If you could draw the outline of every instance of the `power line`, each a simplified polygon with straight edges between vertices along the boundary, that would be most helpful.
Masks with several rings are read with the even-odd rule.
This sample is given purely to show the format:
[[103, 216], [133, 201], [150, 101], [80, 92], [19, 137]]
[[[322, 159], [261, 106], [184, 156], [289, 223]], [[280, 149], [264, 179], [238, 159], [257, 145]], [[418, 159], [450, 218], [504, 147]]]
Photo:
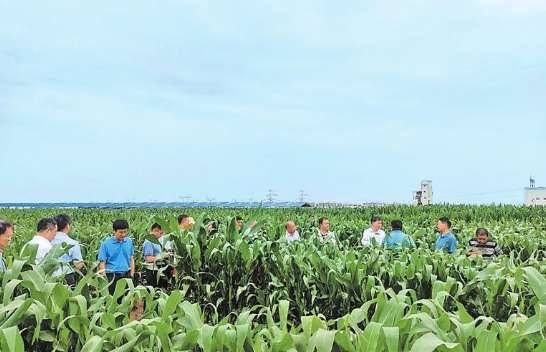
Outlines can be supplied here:
[[465, 198], [461, 198], [466, 201], [487, 200], [494, 200], [510, 198], [521, 198], [524, 196], [520, 195], [514, 195], [512, 196], [508, 195], [510, 196], [505, 196], [497, 197], [493, 196], [487, 197], [481, 197], [475, 198], [476, 197]]
[[517, 189], [513, 189], [494, 191], [482, 192], [466, 194], [462, 195], [461, 194], [450, 196], [445, 196], [442, 198], [464, 198], [469, 196], [482, 195], [491, 194], [506, 193], [520, 191], [523, 189], [521, 188], [515, 188]]

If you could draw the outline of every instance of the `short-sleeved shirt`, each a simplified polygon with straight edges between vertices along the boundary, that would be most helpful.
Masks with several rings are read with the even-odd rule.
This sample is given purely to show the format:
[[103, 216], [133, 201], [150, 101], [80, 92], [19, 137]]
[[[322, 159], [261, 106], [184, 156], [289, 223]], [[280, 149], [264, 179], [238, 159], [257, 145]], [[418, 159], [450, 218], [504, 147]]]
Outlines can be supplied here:
[[436, 241], [435, 246], [437, 250], [442, 250], [442, 249], [446, 250], [449, 254], [453, 253], [456, 249], [457, 245], [457, 241], [454, 235], [450, 232], [447, 233], [443, 235], [439, 234]]
[[[158, 238], [158, 241], [162, 244], [156, 244], [146, 239], [143, 244], [143, 248], [142, 255], [145, 262], [147, 256], [152, 256], [156, 257], [161, 251], [161, 247], [164, 243], [165, 237], [163, 234], [162, 236]], [[157, 264], [158, 264], [162, 263], [158, 261]]]
[[300, 239], [300, 237], [298, 231], [296, 231], [292, 234], [291, 234], [287, 232], [286, 231], [285, 236], [289, 242], [295, 241], [299, 241]]
[[335, 245], [337, 245], [337, 242], [335, 237], [335, 233], [330, 231], [324, 234], [320, 232], [320, 229], [318, 232], [318, 237], [321, 242], [330, 242]]
[[416, 246], [413, 239], [408, 235], [399, 230], [393, 230], [386, 236], [385, 241], [385, 246], [389, 249], [394, 250], [402, 248], [408, 248]]
[[474, 238], [469, 241], [469, 246], [471, 247], [471, 251], [482, 251], [481, 255], [485, 258], [489, 258], [504, 254], [500, 248], [497, 244], [497, 243], [493, 241], [488, 239], [488, 241], [484, 244], [480, 244], [477, 240], [477, 238]]
[[385, 237], [385, 233], [383, 230], [379, 229], [379, 230], [375, 232], [370, 228], [368, 228], [363, 232], [363, 236], [362, 237], [361, 242], [363, 246], [371, 246], [372, 244], [372, 239], [376, 239], [377, 245], [382, 245]]
[[68, 254], [64, 254], [59, 257], [59, 261], [64, 264], [69, 264], [64, 266], [63, 264], [62, 269], [68, 273], [74, 272], [74, 270], [70, 264], [74, 262], [79, 262], [83, 261], [80, 245], [78, 241], [71, 238], [64, 232], [57, 232], [55, 238], [51, 242], [52, 246], [59, 243], [65, 243], [74, 246], [69, 249]]
[[134, 253], [133, 243], [131, 238], [125, 238], [120, 242], [113, 236], [112, 236], [101, 243], [98, 258], [99, 262], [106, 261], [106, 272], [121, 273], [125, 273], [131, 269], [130, 262], [130, 258], [133, 257]]
[[44, 237], [39, 235], [35, 235], [23, 248], [24, 249], [28, 245], [33, 244], [37, 244], [38, 248], [35, 261], [37, 265], [38, 264], [43, 260], [47, 253], [51, 250], [52, 246], [50, 241]]
[[7, 266], [5, 261], [3, 257], [3, 250], [4, 249], [0, 248], [0, 270], [1, 272], [5, 272], [7, 270]]

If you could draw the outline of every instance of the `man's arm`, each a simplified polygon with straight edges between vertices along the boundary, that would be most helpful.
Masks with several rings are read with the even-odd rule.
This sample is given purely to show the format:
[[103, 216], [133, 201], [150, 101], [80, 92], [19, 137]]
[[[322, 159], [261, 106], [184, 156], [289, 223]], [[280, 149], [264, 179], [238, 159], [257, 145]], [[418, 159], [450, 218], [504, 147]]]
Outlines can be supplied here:
[[72, 257], [74, 266], [77, 270], [81, 270], [83, 267], [83, 260], [79, 243], [76, 243], [72, 249], [71, 257]]
[[146, 261], [147, 263], [151, 263], [155, 262], [155, 258], [154, 251], [152, 244], [152, 243], [147, 240], [144, 242], [143, 249], [143, 253], [145, 256]]
[[132, 255], [130, 258], [130, 268], [131, 266], [130, 272], [130, 276], [133, 277], [134, 277], [135, 269], [135, 263], [134, 258]]
[[363, 233], [362, 237], [361, 242], [363, 246], [368, 246], [370, 245], [370, 241], [367, 234], [366, 229]]
[[103, 275], [104, 277], [106, 274], [105, 261], [100, 261], [99, 264], [99, 274]]
[[497, 244], [494, 249], [494, 253], [496, 256], [503, 255], [503, 252]]

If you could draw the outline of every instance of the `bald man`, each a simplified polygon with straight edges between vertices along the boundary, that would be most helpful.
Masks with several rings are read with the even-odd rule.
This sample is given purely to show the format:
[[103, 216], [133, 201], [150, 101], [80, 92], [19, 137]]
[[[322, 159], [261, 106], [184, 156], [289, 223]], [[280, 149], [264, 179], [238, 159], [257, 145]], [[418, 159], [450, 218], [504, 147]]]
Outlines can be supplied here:
[[300, 239], [299, 233], [298, 233], [296, 224], [292, 221], [287, 221], [285, 224], [286, 233], [285, 235], [289, 242], [295, 241], [299, 241]]

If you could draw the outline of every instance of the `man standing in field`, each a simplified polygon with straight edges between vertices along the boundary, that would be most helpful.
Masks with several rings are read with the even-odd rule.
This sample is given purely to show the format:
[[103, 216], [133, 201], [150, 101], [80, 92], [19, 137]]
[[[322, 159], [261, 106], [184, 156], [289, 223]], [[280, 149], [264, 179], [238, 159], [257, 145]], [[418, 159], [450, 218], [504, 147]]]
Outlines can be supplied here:
[[330, 232], [329, 230], [330, 224], [328, 219], [322, 216], [319, 220], [319, 225], [318, 236], [321, 242], [329, 241], [335, 245], [336, 245], [336, 241], [334, 232]]
[[179, 228], [183, 231], [190, 226], [190, 219], [191, 219], [188, 215], [184, 214], [183, 214], [179, 216], [178, 217]]
[[133, 243], [131, 239], [126, 237], [128, 233], [129, 226], [127, 220], [115, 220], [113, 223], [113, 236], [102, 242], [100, 248], [98, 256], [99, 264], [99, 273], [107, 277], [109, 284], [109, 291], [112, 296], [115, 290], [116, 284], [120, 279], [128, 278], [132, 279], [134, 276], [135, 268]]
[[81, 270], [83, 266], [83, 259], [79, 242], [69, 237], [68, 234], [72, 229], [71, 218], [66, 214], [59, 214], [54, 217], [54, 219], [57, 223], [58, 230], [57, 231], [55, 237], [51, 242], [52, 246], [58, 243], [65, 243], [72, 246], [69, 250], [67, 254], [63, 254], [59, 259], [62, 271], [66, 271], [65, 278], [66, 282], [70, 287], [74, 287], [76, 283], [76, 278], [74, 272], [74, 267], [79, 270]]
[[[172, 267], [168, 266], [163, 260], [157, 260], [157, 257], [162, 250], [161, 246], [164, 246], [165, 250], [168, 250], [167, 245], [165, 242], [165, 237], [161, 225], [154, 223], [151, 228], [151, 234], [156, 237], [160, 244], [153, 243], [146, 239], [143, 244], [143, 249], [142, 253], [145, 263], [149, 264], [152, 268], [152, 269], [145, 268], [145, 275], [147, 284], [154, 287], [167, 288], [172, 277]], [[159, 268], [165, 268], [159, 281], [157, 277]]]
[[4, 272], [8, 269], [3, 255], [4, 248], [8, 245], [11, 239], [13, 232], [13, 224], [7, 220], [3, 219], [0, 219], [0, 272]]
[[374, 240], [377, 246], [382, 246], [385, 236], [385, 231], [381, 230], [382, 224], [382, 219], [377, 216], [372, 216], [370, 223], [371, 223], [371, 227], [363, 231], [363, 235], [361, 241], [362, 245], [366, 247], [373, 245]]
[[489, 234], [487, 229], [483, 228], [478, 228], [476, 231], [476, 238], [474, 238], [469, 241], [469, 245], [471, 249], [467, 254], [467, 256], [472, 256], [481, 255], [484, 259], [488, 259], [504, 254], [500, 248], [497, 243], [489, 239]]
[[415, 243], [411, 237], [403, 232], [402, 231], [403, 224], [401, 220], [396, 219], [391, 221], [391, 226], [392, 230], [385, 238], [385, 248], [392, 250], [398, 250], [404, 248], [415, 247]]
[[438, 251], [443, 249], [449, 253], [449, 254], [453, 253], [456, 249], [457, 245], [457, 241], [454, 235], [450, 231], [451, 226], [451, 222], [448, 218], [444, 217], [439, 219], [436, 226], [439, 232], [440, 232], [438, 236], [436, 241], [435, 246]]
[[[236, 216], [237, 229], [240, 234], [242, 231], [243, 226], [244, 222], [243, 218], [240, 216]], [[255, 220], [245, 231], [243, 235], [248, 235], [250, 234], [252, 229], [257, 225], [258, 221]]]
[[27, 245], [37, 245], [38, 248], [35, 260], [36, 264], [41, 263], [45, 256], [50, 251], [52, 247], [51, 242], [55, 236], [57, 231], [57, 224], [55, 220], [51, 218], [44, 218], [38, 222], [37, 227], [37, 233], [28, 243], [23, 246], [23, 252]]
[[287, 221], [285, 224], [286, 233], [285, 236], [289, 242], [295, 241], [299, 241], [300, 239], [299, 233], [298, 233], [296, 224], [292, 221]]

